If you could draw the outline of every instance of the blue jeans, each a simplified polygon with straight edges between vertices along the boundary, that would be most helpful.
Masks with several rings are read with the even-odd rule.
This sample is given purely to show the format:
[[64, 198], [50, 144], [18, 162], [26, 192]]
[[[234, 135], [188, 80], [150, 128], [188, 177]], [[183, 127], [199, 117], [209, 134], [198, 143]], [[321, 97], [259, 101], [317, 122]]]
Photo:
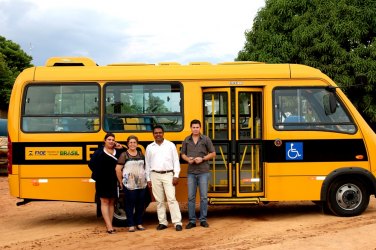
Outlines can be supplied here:
[[143, 216], [145, 208], [145, 200], [146, 188], [142, 189], [128, 190], [128, 189], [124, 187], [125, 199], [125, 210], [127, 218], [127, 223], [129, 227], [139, 225], [141, 225], [143, 220]]
[[209, 173], [203, 173], [201, 174], [188, 174], [188, 208], [189, 222], [196, 224], [196, 214], [195, 210], [196, 198], [197, 186], [199, 187], [200, 199], [200, 216], [199, 218], [200, 222], [206, 221], [207, 220], [208, 198], [208, 187]]

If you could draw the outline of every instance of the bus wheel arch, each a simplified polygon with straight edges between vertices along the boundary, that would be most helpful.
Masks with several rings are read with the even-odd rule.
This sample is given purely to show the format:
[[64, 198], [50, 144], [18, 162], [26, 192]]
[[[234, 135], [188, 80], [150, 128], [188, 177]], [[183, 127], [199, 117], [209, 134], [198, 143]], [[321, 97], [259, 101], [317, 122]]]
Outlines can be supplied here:
[[369, 171], [361, 168], [353, 167], [348, 167], [335, 170], [327, 176], [322, 186], [321, 193], [321, 200], [323, 204], [323, 211], [327, 213], [329, 212], [338, 216], [350, 217], [359, 215], [365, 211], [368, 206], [370, 197], [371, 194], [375, 194], [376, 186], [376, 179]]

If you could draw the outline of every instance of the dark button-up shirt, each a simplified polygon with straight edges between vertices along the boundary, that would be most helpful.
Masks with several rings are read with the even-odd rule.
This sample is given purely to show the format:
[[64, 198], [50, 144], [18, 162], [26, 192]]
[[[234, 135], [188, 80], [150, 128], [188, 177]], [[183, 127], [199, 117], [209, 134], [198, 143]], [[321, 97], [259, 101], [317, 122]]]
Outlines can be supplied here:
[[[211, 140], [209, 137], [200, 134], [200, 136], [196, 144], [195, 144], [193, 140], [192, 135], [186, 137], [182, 144], [181, 153], [194, 158], [199, 157], [203, 157], [209, 154], [210, 153], [215, 152], [215, 149]], [[188, 172], [189, 174], [193, 174], [208, 173], [209, 171], [209, 165], [208, 161], [205, 161], [200, 164], [189, 164], [188, 167]]]

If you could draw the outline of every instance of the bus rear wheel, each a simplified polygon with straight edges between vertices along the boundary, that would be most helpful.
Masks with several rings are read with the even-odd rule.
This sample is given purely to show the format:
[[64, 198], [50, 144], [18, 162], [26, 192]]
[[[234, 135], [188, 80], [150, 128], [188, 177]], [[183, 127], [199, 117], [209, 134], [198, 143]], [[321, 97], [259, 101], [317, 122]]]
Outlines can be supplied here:
[[[125, 211], [125, 198], [124, 193], [120, 192], [119, 198], [115, 200], [115, 205], [113, 221], [113, 225], [121, 227], [127, 226], [127, 219]], [[151, 193], [148, 189], [145, 195], [145, 211], [147, 207], [148, 207], [152, 200], [151, 197]]]
[[125, 212], [124, 201], [124, 197], [123, 195], [116, 199], [115, 204], [114, 215], [113, 220], [113, 224], [120, 227], [125, 226], [127, 225], [126, 220], [127, 222], [127, 218]]
[[331, 184], [329, 188], [328, 193], [327, 205], [330, 210], [334, 214], [338, 216], [348, 217], [355, 216], [359, 215], [365, 211], [369, 203], [369, 193], [366, 187], [360, 180], [354, 179], [344, 178], [336, 180]]

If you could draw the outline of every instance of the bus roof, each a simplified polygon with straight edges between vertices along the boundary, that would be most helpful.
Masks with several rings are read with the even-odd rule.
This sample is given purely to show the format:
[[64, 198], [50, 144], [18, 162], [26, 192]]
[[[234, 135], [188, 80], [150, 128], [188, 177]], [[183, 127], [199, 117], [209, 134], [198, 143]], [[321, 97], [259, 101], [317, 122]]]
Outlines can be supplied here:
[[125, 81], [159, 81], [204, 80], [239, 80], [262, 79], [290, 79], [294, 78], [313, 79], [324, 79], [328, 82], [330, 82], [329, 78], [319, 70], [308, 66], [296, 64], [270, 64], [254, 62], [232, 62], [216, 64], [212, 64], [205, 62], [194, 62], [187, 65], [181, 65], [178, 63], [161, 63], [157, 64], [135, 63], [124, 63], [112, 64], [105, 66], [98, 66], [91, 59], [83, 58], [81, 65], [79, 57], [71, 60], [59, 60], [59, 58], [53, 58], [48, 60], [46, 66], [40, 66], [32, 68], [34, 72], [30, 72], [32, 77], [29, 81]]

